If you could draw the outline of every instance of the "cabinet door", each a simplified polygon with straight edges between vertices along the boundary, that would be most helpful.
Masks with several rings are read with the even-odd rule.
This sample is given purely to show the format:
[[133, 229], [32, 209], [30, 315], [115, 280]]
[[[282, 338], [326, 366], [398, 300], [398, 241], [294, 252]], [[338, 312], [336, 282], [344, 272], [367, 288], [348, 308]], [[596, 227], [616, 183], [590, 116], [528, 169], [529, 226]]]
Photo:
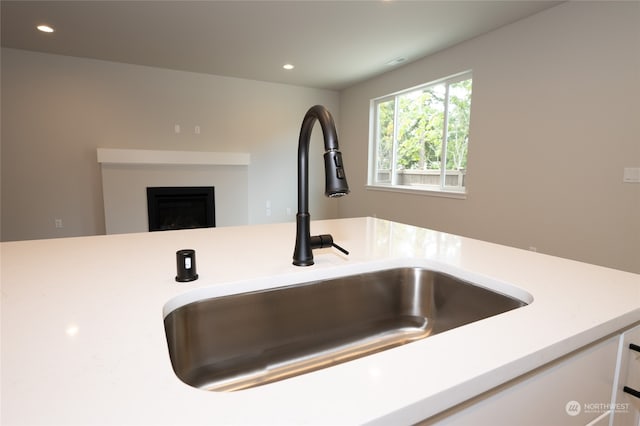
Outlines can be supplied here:
[[640, 426], [640, 398], [636, 397], [624, 392], [623, 388], [627, 386], [640, 392], [640, 352], [630, 349], [630, 344], [634, 344], [640, 347], [640, 325], [624, 333], [623, 332], [618, 368], [618, 383], [615, 393], [615, 407], [613, 407], [613, 420], [612, 425], [617, 426]]
[[620, 339], [618, 335], [584, 348], [460, 405], [422, 422], [421, 425], [516, 425], [520, 426], [561, 425], [565, 426], [576, 425], [583, 426], [591, 422], [598, 425], [608, 424], [618, 350]]

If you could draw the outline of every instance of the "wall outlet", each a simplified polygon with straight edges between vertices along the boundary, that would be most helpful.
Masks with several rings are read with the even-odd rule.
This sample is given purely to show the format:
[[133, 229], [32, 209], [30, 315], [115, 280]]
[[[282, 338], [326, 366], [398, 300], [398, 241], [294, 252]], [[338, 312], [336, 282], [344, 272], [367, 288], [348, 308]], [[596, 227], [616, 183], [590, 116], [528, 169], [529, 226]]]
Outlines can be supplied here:
[[640, 168], [625, 167], [624, 169], [623, 182], [628, 183], [640, 183]]
[[62, 219], [56, 218], [54, 222], [55, 224], [55, 228], [59, 229], [62, 228], [63, 228], [63, 224]]

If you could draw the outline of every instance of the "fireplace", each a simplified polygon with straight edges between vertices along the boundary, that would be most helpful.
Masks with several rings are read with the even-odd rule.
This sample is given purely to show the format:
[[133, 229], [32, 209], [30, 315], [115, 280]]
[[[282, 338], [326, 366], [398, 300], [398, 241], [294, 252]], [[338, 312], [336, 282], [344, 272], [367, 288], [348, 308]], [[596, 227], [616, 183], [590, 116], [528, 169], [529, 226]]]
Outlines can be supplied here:
[[147, 187], [148, 221], [150, 231], [155, 231], [198, 228], [215, 227], [215, 214], [214, 187]]

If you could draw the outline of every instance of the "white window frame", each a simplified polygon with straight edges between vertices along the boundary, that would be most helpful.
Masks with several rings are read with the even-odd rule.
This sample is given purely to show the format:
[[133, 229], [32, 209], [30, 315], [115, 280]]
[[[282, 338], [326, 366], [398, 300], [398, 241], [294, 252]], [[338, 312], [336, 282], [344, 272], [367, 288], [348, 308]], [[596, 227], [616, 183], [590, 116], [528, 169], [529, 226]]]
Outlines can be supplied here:
[[395, 171], [396, 163], [395, 159], [397, 148], [397, 134], [398, 126], [394, 125], [394, 135], [391, 165], [391, 183], [376, 182], [377, 164], [377, 141], [378, 127], [377, 104], [396, 99], [394, 116], [397, 116], [398, 97], [405, 94], [418, 90], [441, 84], [446, 84], [443, 141], [442, 146], [443, 154], [441, 158], [445, 158], [447, 140], [449, 85], [465, 80], [473, 78], [472, 71], [469, 70], [423, 84], [370, 100], [370, 118], [368, 170], [367, 189], [372, 190], [412, 193], [463, 199], [467, 196], [467, 185], [461, 187], [445, 186], [446, 161], [442, 161], [440, 172], [440, 185], [425, 185], [415, 186], [398, 184]]

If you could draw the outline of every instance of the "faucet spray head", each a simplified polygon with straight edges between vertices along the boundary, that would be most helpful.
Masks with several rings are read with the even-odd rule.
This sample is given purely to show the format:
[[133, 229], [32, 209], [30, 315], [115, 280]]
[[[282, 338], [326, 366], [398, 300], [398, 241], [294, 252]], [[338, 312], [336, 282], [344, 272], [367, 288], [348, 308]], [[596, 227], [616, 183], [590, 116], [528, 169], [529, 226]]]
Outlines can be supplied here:
[[342, 161], [341, 152], [336, 149], [332, 149], [325, 152], [324, 156], [325, 168], [325, 195], [332, 198], [346, 195], [350, 192], [349, 189]]

